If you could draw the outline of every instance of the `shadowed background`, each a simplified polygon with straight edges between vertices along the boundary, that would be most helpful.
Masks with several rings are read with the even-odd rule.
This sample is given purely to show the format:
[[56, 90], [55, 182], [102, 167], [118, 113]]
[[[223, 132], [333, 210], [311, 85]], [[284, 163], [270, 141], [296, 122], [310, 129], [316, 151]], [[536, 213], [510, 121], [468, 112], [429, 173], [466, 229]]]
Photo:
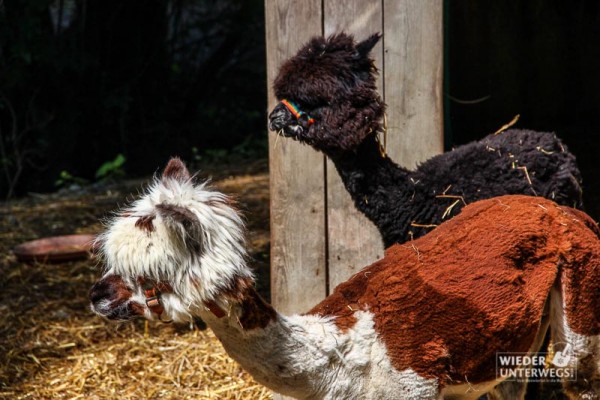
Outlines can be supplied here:
[[[262, 0], [159, 0], [122, 2], [114, 0], [21, 0], [0, 2], [0, 193], [3, 197], [55, 190], [57, 185], [85, 180], [94, 181], [99, 168], [122, 153], [127, 163], [121, 169], [132, 177], [153, 173], [169, 155], [178, 154], [188, 160], [228, 158], [233, 153], [255, 158], [266, 157], [266, 89], [264, 24], [264, 5]], [[600, 169], [593, 160], [600, 137], [595, 119], [600, 110], [600, 81], [594, 72], [600, 70], [600, 6], [596, 1], [550, 2], [539, 0], [513, 0], [486, 4], [473, 0], [445, 0], [445, 132], [447, 149], [485, 136], [520, 114], [519, 127], [557, 132], [578, 157], [583, 174], [587, 209], [597, 219], [600, 215], [598, 201], [600, 185], [595, 178]]]

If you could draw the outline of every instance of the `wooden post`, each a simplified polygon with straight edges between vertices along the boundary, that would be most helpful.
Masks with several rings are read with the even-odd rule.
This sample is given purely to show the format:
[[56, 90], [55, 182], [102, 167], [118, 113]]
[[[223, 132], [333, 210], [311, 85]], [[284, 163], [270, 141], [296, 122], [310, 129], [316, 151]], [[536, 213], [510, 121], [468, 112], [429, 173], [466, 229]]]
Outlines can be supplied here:
[[[383, 256], [383, 245], [380, 234], [374, 225], [361, 213], [354, 206], [353, 200], [345, 189], [332, 161], [326, 160], [326, 180], [328, 251], [328, 288], [331, 290], [340, 283], [346, 280], [354, 273]], [[354, 35], [356, 40], [361, 40], [376, 32], [383, 32], [382, 1], [346, 0], [324, 0], [324, 34], [327, 36], [343, 31]], [[377, 68], [381, 71], [383, 66], [383, 47], [380, 42], [374, 49], [372, 54], [376, 61]], [[378, 80], [378, 87], [382, 88], [382, 75]]]
[[[324, 156], [290, 139], [279, 138], [272, 131], [269, 135], [271, 254], [271, 297], [273, 305], [282, 313], [298, 313], [307, 310], [319, 300], [326, 296], [326, 257]], [[281, 63], [292, 55], [313, 36], [322, 34], [322, 7], [321, 0], [290, 1], [286, 0], [265, 0], [266, 15], [267, 67], [269, 102], [269, 111], [276, 105], [271, 85]]]
[[387, 107], [387, 134], [386, 143], [393, 160], [399, 164], [411, 169], [421, 162], [443, 151], [443, 0], [384, 0], [384, 90]]
[[[377, 31], [385, 35], [373, 52], [379, 72], [378, 87], [387, 104], [387, 133], [383, 139], [388, 155], [396, 162], [409, 168], [443, 150], [442, 70], [443, 62], [443, 18], [443, 0], [265, 0], [267, 52], [267, 69], [269, 92], [269, 111], [276, 105], [271, 86], [282, 62], [293, 55], [313, 36], [343, 31], [354, 34], [358, 41]], [[306, 311], [327, 295], [338, 284], [346, 280], [358, 270], [383, 256], [383, 247], [378, 231], [354, 206], [333, 164], [311, 148], [285, 138], [278, 138], [272, 131], [269, 135], [270, 187], [271, 193], [271, 295], [274, 306], [282, 313], [297, 313]]]

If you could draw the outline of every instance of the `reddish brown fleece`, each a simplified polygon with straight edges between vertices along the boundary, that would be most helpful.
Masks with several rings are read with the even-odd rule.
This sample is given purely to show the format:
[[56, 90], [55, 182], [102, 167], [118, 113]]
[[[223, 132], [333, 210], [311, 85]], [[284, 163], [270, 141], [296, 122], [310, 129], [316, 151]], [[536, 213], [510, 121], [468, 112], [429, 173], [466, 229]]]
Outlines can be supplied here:
[[474, 203], [464, 208], [461, 214], [417, 240], [389, 248], [384, 258], [361, 271], [335, 289], [334, 293], [311, 310], [309, 314], [334, 315], [339, 329], [349, 329], [355, 322], [352, 309], [370, 310], [374, 314], [375, 328], [386, 346], [394, 367], [399, 370], [411, 368], [422, 376], [438, 378], [441, 384], [487, 381], [495, 377], [495, 352], [528, 352], [536, 335], [546, 299], [561, 270], [563, 284], [567, 289], [566, 299], [569, 324], [577, 333], [594, 336], [600, 332], [600, 302], [598, 286], [600, 279], [600, 244], [596, 225], [586, 214], [556, 204], [542, 198], [523, 196], [504, 196]]

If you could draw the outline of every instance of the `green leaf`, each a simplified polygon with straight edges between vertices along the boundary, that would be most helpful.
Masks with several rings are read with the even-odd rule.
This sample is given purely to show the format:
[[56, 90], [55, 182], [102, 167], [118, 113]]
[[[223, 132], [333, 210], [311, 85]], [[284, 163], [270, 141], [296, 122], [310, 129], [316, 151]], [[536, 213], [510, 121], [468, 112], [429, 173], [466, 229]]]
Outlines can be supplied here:
[[119, 176], [125, 174], [122, 168], [125, 163], [126, 159], [122, 154], [118, 154], [114, 160], [106, 162], [99, 167], [95, 174], [96, 179], [101, 179], [106, 178], [110, 176]]

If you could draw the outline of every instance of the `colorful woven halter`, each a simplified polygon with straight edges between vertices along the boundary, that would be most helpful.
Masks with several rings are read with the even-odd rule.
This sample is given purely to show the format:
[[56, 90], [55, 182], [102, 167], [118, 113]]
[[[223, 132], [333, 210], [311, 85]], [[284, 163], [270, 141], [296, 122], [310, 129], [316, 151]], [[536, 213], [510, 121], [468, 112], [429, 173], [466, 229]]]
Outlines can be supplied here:
[[309, 126], [313, 124], [314, 124], [315, 120], [307, 114], [300, 110], [299, 109], [293, 102], [289, 101], [286, 99], [282, 99], [281, 102], [294, 116], [298, 121], [302, 115], [306, 115], [307, 119], [307, 122]]

